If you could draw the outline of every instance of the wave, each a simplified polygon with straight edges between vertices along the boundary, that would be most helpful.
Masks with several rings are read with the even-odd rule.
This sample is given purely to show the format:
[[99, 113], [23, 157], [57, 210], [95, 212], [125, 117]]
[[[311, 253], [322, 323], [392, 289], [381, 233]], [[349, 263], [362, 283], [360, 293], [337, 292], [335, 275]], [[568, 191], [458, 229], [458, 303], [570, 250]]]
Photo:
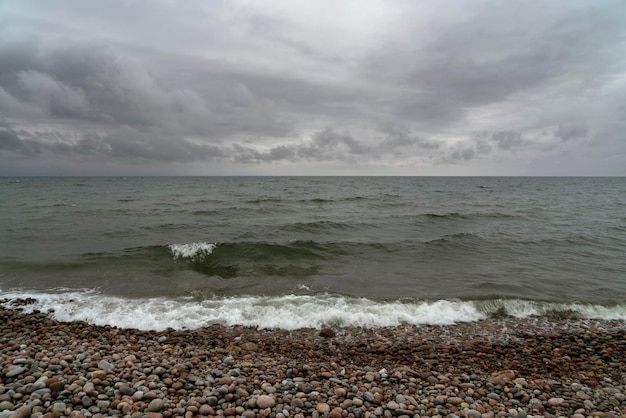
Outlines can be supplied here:
[[434, 221], [439, 220], [455, 220], [460, 219], [464, 220], [483, 219], [523, 219], [523, 217], [519, 215], [512, 214], [500, 212], [472, 212], [468, 213], [450, 212], [445, 213], [424, 213], [417, 216], [420, 218], [426, 218]]
[[427, 247], [468, 247], [476, 246], [479, 242], [483, 244], [486, 242], [482, 237], [477, 234], [473, 233], [464, 233], [460, 233], [452, 234], [448, 234], [441, 237], [422, 243]]
[[466, 217], [457, 212], [452, 212], [450, 213], [441, 213], [443, 214], [435, 213], [426, 213], [419, 215], [427, 218], [442, 219], [451, 219], [464, 218]]
[[288, 231], [297, 232], [308, 232], [312, 233], [319, 232], [325, 232], [333, 230], [342, 230], [351, 229], [358, 226], [354, 224], [350, 224], [328, 221], [315, 221], [313, 222], [301, 222], [287, 225], [281, 228]]
[[311, 199], [303, 199], [298, 201], [301, 203], [333, 203], [336, 201], [332, 199], [318, 198], [313, 198]]
[[228, 211], [226, 210], [222, 210], [216, 209], [214, 210], [197, 210], [190, 212], [191, 215], [196, 216], [213, 216], [224, 215], [228, 213]]
[[55, 319], [62, 321], [84, 321], [98, 325], [110, 325], [125, 328], [137, 328], [149, 330], [180, 329], [195, 329], [211, 325], [244, 326], [291, 330], [301, 328], [321, 328], [326, 326], [375, 328], [408, 325], [450, 325], [504, 317], [525, 318], [539, 316], [553, 321], [579, 319], [626, 320], [626, 303], [595, 305], [579, 303], [550, 303], [515, 299], [469, 300], [408, 300], [378, 301], [327, 294], [307, 295], [217, 297], [204, 299], [190, 297], [178, 298], [154, 298], [130, 299], [105, 295], [93, 290], [82, 292], [70, 292], [61, 290], [55, 293], [17, 292], [0, 292], [2, 307], [12, 308], [11, 300], [30, 299], [33, 303], [19, 307], [27, 312], [35, 310], [47, 312]]
[[216, 246], [215, 244], [200, 242], [201, 243], [179, 244], [172, 244], [168, 245], [168, 247], [172, 253], [175, 259], [184, 259], [201, 260], [212, 253]]
[[256, 199], [248, 200], [247, 203], [254, 204], [273, 203], [285, 202], [284, 201], [284, 200], [280, 198], [258, 198], [260, 199]]
[[263, 242], [209, 243], [174, 244], [167, 247], [174, 261], [183, 269], [189, 269], [207, 276], [217, 276], [223, 278], [231, 278], [247, 276], [253, 276], [264, 277], [268, 276], [299, 277], [309, 276], [319, 271], [319, 262], [330, 257], [334, 254], [341, 254], [341, 249], [334, 245], [320, 244], [310, 241], [294, 241], [287, 244], [278, 244]]
[[244, 261], [260, 261], [269, 262], [273, 259], [288, 259], [292, 260], [305, 259], [322, 259], [327, 258], [331, 255], [343, 255], [347, 253], [342, 244], [332, 243], [319, 243], [312, 241], [295, 240], [285, 244], [261, 242], [206, 243], [202, 242], [186, 244], [172, 244], [167, 246], [175, 259], [184, 260], [200, 261], [206, 259], [210, 255], [218, 259], [228, 259]]

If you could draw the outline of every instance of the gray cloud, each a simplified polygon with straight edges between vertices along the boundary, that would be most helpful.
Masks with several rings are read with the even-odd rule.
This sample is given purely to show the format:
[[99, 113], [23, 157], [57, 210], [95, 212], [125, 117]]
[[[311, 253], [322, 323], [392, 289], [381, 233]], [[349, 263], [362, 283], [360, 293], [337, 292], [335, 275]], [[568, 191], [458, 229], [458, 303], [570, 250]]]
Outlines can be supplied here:
[[166, 137], [146, 132], [141, 132], [128, 128], [124, 128], [113, 134], [101, 135], [93, 133], [82, 134], [78, 139], [69, 138], [58, 132], [33, 133], [6, 128], [0, 128], [0, 150], [5, 150], [24, 155], [51, 154], [100, 158], [108, 158], [165, 162], [208, 160], [227, 157], [227, 153], [217, 145], [197, 144], [183, 138], [173, 137]]
[[478, 145], [480, 149], [482, 147], [484, 153], [491, 151], [491, 144], [502, 150], [508, 150], [530, 144], [530, 142], [523, 139], [522, 135], [518, 131], [510, 130], [505, 130], [503, 131], [477, 131], [472, 134], [472, 138]]
[[378, 129], [385, 135], [384, 139], [378, 144], [377, 149], [382, 152], [394, 151], [399, 148], [416, 147], [433, 150], [440, 148], [440, 143], [434, 141], [430, 141], [416, 135], [409, 128], [389, 125]]
[[[620, 52], [626, 48], [626, 8], [620, 0], [556, 0], [548, 6], [519, 0], [423, 3], [363, 1], [357, 5], [319, 2], [304, 16], [300, 5], [280, 1], [271, 3], [207, 2], [190, 0], [184, 7], [157, 0], [150, 5], [114, 0], [89, 9], [74, 0], [43, 2], [8, 0], [0, 4], [0, 165], [18, 154], [25, 171], [49, 157], [72, 159], [77, 171], [83, 158], [86, 174], [92, 160], [115, 161], [115, 169], [139, 160], [155, 172], [160, 163], [220, 162], [226, 166], [263, 166], [262, 173], [269, 173], [275, 164], [297, 173], [302, 162], [313, 172], [317, 163], [341, 162], [341, 173], [374, 165], [380, 174], [403, 173], [397, 167], [424, 167], [427, 173], [460, 174], [477, 161], [491, 164], [495, 174], [510, 173], [510, 162], [521, 159], [539, 175], [539, 161], [553, 174], [550, 157], [588, 159], [585, 170], [606, 172], [608, 154], [615, 174], [626, 174], [622, 142], [626, 60]], [[588, 153], [589, 144], [607, 152]], [[582, 167], [564, 163], [563, 167]]]
[[558, 129], [554, 132], [555, 136], [559, 138], [564, 142], [574, 139], [584, 138], [588, 133], [588, 127], [582, 123], [571, 123], [569, 124], [559, 125]]
[[[0, 79], [5, 85], [0, 85], [0, 107], [12, 109], [15, 114], [21, 109], [27, 118], [34, 108], [50, 118], [60, 117], [72, 121], [99, 123], [114, 128], [125, 125], [141, 128], [159, 128], [182, 135], [201, 135], [211, 140], [242, 132], [278, 135], [284, 134], [286, 127], [278, 121], [270, 101], [258, 97], [246, 86], [240, 82], [210, 84], [208, 90], [201, 94], [191, 88], [166, 85], [156, 76], [134, 60], [119, 54], [111, 47], [99, 45], [78, 44], [45, 51], [37, 45], [30, 45], [31, 49], [20, 51], [7, 47], [0, 49], [0, 64], [0, 72], [5, 75]], [[209, 79], [216, 74], [209, 70], [204, 77]], [[19, 69], [15, 62], [24, 63], [25, 69]]]

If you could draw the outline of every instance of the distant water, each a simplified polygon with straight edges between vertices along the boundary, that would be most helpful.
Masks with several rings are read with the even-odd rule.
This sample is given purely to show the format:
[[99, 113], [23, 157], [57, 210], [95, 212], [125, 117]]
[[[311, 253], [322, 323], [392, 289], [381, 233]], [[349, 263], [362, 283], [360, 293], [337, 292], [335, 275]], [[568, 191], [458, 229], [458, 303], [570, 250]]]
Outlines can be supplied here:
[[0, 297], [34, 297], [40, 310], [54, 309], [56, 318], [152, 329], [196, 327], [218, 323], [287, 328], [333, 325], [388, 326], [403, 324], [442, 324], [483, 319], [492, 315], [557, 315], [626, 320], [626, 178], [239, 177], [152, 177], [144, 178], [64, 177], [60, 178], [0, 178]]

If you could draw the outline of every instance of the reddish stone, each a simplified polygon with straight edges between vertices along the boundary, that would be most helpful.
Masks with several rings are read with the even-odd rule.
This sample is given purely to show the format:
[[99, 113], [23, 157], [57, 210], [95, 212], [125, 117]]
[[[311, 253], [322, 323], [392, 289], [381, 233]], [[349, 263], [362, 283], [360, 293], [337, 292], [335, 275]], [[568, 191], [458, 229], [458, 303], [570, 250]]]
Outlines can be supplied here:
[[332, 410], [329, 415], [329, 418], [342, 418], [343, 414], [343, 409], [342, 409], [338, 407]]

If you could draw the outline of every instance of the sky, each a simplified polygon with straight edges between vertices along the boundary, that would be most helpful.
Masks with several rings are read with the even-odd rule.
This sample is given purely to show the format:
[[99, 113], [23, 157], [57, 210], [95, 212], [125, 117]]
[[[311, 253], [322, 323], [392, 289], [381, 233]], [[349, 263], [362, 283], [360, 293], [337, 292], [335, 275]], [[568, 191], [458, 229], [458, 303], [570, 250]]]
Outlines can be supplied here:
[[626, 176], [626, 2], [622, 0], [446, 0], [270, 1], [208, 0], [112, 0], [95, 2], [80, 0], [0, 0], [0, 175], [503, 175]]

